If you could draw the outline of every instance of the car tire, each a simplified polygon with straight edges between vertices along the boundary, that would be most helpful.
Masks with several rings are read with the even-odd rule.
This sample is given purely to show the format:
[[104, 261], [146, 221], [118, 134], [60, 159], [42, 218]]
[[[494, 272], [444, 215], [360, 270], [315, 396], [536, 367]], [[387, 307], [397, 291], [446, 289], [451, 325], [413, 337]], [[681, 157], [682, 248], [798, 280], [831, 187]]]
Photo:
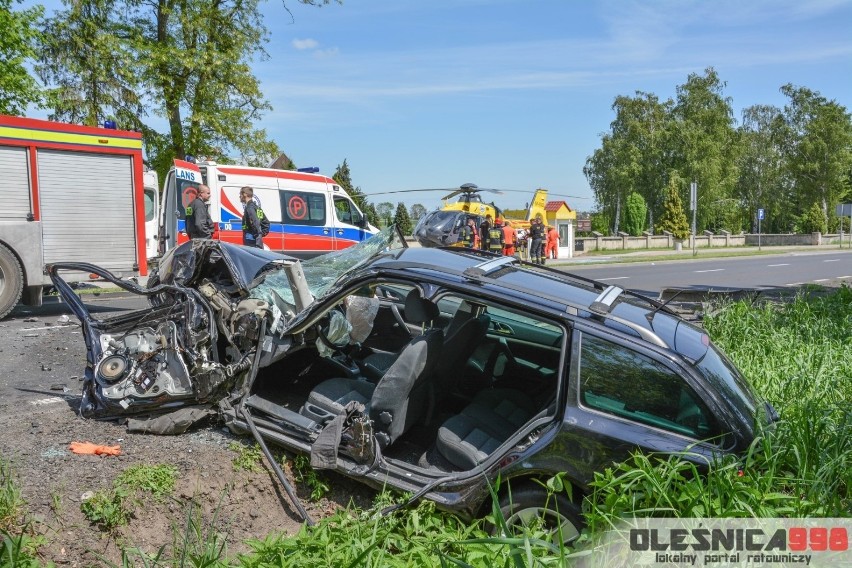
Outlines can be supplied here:
[[[536, 485], [524, 485], [510, 491], [504, 492], [499, 501], [500, 509], [507, 526], [510, 530], [514, 527], [519, 528], [529, 525], [538, 519], [542, 518], [546, 526], [553, 530], [553, 543], [559, 545], [560, 531], [562, 543], [568, 545], [577, 539], [585, 524], [580, 507], [569, 499], [567, 495], [561, 492], [550, 493], [543, 487]], [[494, 527], [493, 531], [498, 532], [498, 528]]]
[[16, 256], [5, 246], [0, 243], [0, 319], [4, 318], [19, 303], [23, 290], [23, 284], [24, 280], [22, 267]]

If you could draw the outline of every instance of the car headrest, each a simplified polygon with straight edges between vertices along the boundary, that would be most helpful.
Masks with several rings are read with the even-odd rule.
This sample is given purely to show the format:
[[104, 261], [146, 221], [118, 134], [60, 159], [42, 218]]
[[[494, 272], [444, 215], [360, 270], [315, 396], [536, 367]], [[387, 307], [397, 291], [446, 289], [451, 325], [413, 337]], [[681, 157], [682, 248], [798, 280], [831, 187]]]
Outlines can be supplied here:
[[406, 297], [404, 310], [406, 318], [409, 322], [416, 323], [425, 323], [435, 320], [439, 314], [439, 308], [435, 303], [427, 299], [422, 298], [418, 289], [415, 288], [410, 291]]

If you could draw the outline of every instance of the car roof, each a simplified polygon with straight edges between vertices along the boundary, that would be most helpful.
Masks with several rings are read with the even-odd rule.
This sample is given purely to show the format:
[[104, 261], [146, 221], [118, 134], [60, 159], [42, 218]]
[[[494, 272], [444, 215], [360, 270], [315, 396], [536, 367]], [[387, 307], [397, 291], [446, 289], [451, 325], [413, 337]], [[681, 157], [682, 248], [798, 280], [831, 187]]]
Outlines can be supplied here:
[[675, 336], [687, 327], [699, 336], [705, 334], [667, 309], [664, 304], [652, 299], [567, 272], [518, 261], [513, 257], [503, 257], [469, 249], [453, 248], [424, 248], [412, 247], [379, 255], [364, 266], [363, 270], [377, 270], [388, 273], [429, 276], [433, 279], [462, 287], [475, 287], [487, 294], [493, 294], [534, 307], [551, 310], [555, 308], [610, 328], [618, 329], [664, 348], [672, 349], [694, 360], [706, 351], [706, 345], [679, 346]]

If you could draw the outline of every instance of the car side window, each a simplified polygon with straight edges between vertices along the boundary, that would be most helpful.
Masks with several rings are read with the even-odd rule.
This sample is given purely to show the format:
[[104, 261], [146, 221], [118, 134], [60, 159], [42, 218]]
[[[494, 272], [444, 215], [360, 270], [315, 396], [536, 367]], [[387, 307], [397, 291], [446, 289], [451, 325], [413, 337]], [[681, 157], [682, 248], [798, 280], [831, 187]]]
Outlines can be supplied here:
[[722, 434], [715, 418], [691, 387], [674, 371], [660, 362], [623, 346], [584, 333], [581, 339], [580, 372], [580, 401], [585, 407], [701, 440], [718, 437]]

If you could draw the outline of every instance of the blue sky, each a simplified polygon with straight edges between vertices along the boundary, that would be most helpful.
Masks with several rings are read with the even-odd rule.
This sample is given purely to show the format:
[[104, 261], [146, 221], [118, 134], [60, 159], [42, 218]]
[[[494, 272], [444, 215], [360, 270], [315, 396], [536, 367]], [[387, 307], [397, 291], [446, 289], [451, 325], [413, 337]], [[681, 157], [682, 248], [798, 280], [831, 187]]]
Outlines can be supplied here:
[[[484, 187], [530, 191], [499, 196], [498, 205], [511, 208], [522, 207], [537, 187], [588, 199], [565, 198], [571, 207], [585, 211], [594, 205], [582, 168], [586, 159], [597, 147], [614, 116], [611, 107], [614, 97], [644, 91], [669, 99], [690, 73], [701, 73], [711, 65], [727, 85], [724, 93], [732, 98], [736, 117], [753, 104], [785, 105], [778, 88], [787, 83], [808, 87], [852, 110], [852, 1], [831, 0], [713, 1], [635, 0], [586, 2], [571, 0], [351, 0], [318, 8], [287, 1], [288, 13], [280, 0], [273, 0], [262, 5], [270, 35], [268, 58], [253, 67], [274, 110], [260, 123], [299, 167], [316, 166], [329, 175], [346, 158], [355, 184], [368, 194], [414, 188], [450, 188], [470, 181]], [[374, 196], [373, 201], [418, 202], [431, 209], [439, 205], [440, 192]]]

